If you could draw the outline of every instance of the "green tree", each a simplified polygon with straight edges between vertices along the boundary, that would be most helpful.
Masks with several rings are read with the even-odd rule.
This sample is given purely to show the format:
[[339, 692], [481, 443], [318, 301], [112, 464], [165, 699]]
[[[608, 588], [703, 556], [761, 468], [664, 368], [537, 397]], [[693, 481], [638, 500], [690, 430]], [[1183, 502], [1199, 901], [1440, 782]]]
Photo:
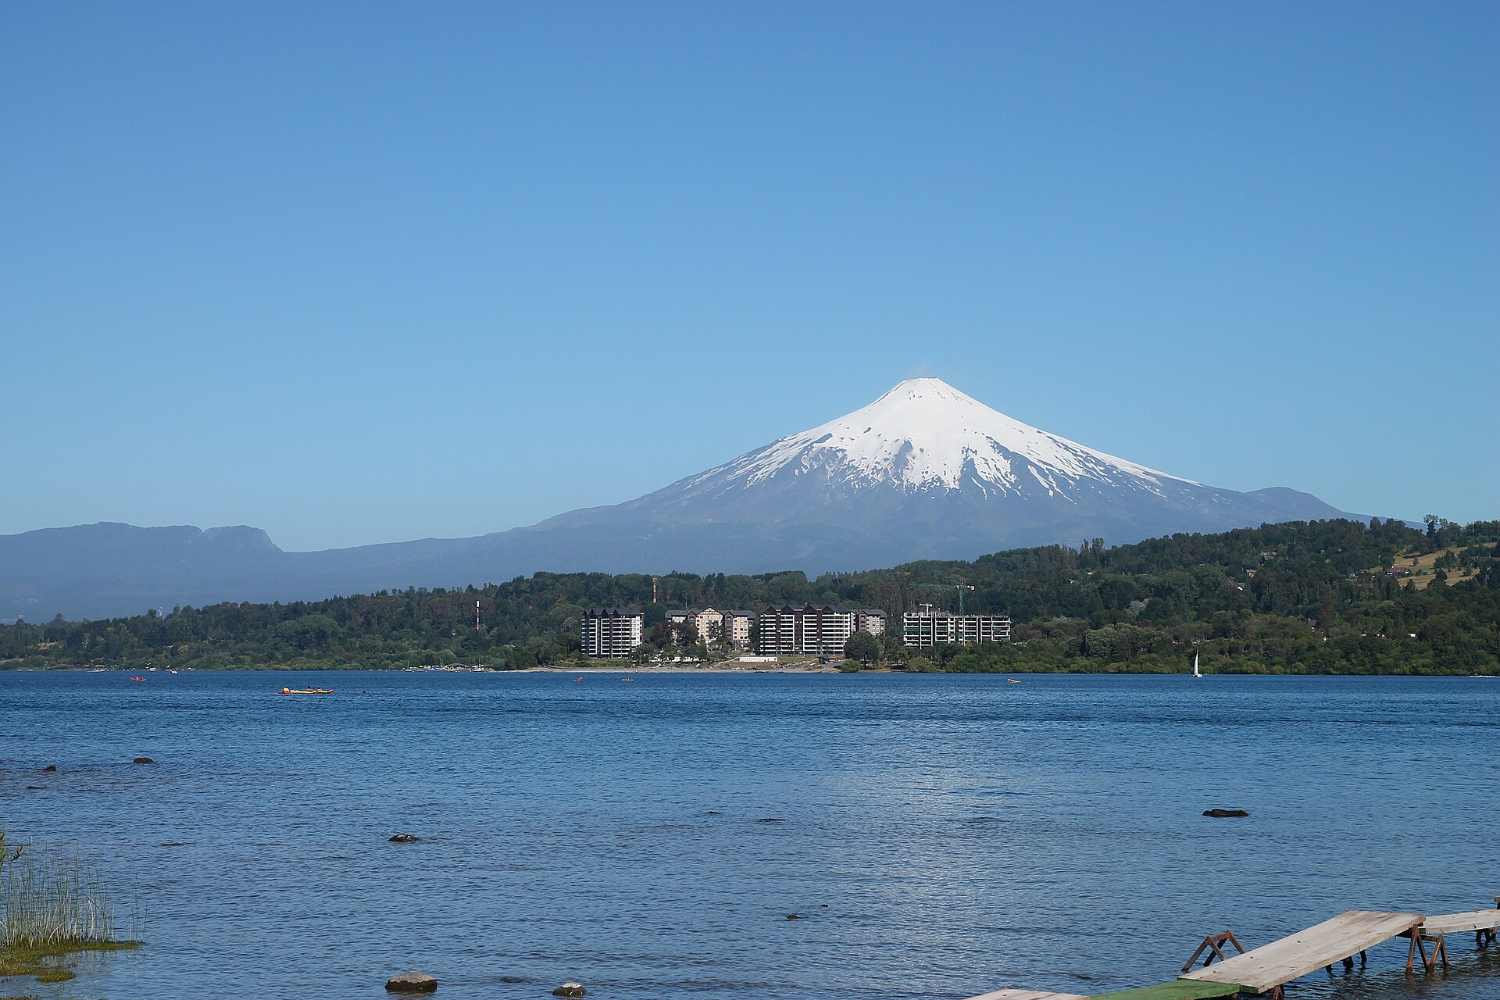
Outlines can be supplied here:
[[866, 666], [879, 660], [881, 652], [880, 644], [876, 637], [864, 631], [856, 631], [847, 641], [845, 647], [845, 654], [846, 658], [858, 661]]

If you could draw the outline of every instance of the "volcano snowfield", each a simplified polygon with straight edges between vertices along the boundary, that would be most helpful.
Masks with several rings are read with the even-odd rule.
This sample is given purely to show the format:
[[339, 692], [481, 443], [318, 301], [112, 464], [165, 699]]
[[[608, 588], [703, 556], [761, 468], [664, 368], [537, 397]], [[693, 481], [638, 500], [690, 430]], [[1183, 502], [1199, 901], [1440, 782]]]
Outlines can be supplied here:
[[259, 528], [145, 528], [108, 523], [0, 536], [0, 618], [99, 617], [228, 600], [291, 600], [414, 586], [451, 586], [502, 580], [538, 571], [750, 573], [793, 569], [812, 573], [888, 566], [920, 559], [969, 559], [1004, 548], [1102, 538], [1113, 545], [1176, 532], [1210, 532], [1271, 522], [1347, 516], [1314, 496], [1284, 488], [1240, 492], [1209, 486], [1113, 456], [1013, 419], [936, 378], [905, 379], [866, 407], [760, 448], [629, 502], [572, 511], [530, 526], [471, 538], [422, 540], [312, 552], [284, 552]]

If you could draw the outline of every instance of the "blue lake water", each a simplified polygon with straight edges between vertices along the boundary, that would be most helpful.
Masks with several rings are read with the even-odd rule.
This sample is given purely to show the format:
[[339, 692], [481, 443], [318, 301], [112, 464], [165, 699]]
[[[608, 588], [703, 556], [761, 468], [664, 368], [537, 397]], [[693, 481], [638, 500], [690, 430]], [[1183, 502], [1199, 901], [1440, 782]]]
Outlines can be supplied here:
[[[1030, 676], [1017, 686], [1000, 677], [868, 675], [619, 675], [327, 673], [162, 674], [0, 673], [0, 822], [12, 839], [86, 858], [135, 914], [142, 951], [85, 959], [75, 982], [54, 988], [0, 980], [0, 994], [97, 998], [280, 997], [382, 998], [387, 975], [417, 967], [440, 977], [439, 998], [545, 998], [556, 983], [577, 978], [600, 1000], [883, 998], [951, 1000], [1012, 984], [1096, 993], [1170, 978], [1205, 933], [1229, 928], [1252, 947], [1351, 907], [1445, 912], [1490, 906], [1500, 889], [1495, 786], [1500, 680]], [[1364, 973], [1310, 976], [1294, 989], [1303, 997], [1493, 999], [1500, 996], [1500, 947], [1484, 956], [1466, 935], [1454, 941], [1450, 976], [1405, 978], [1405, 941], [1376, 948]], [[280, 698], [286, 684], [335, 687], [332, 698]], [[1207, 820], [1202, 809], [1243, 805], [1250, 819]], [[418, 845], [387, 844], [396, 830], [420, 834]]]

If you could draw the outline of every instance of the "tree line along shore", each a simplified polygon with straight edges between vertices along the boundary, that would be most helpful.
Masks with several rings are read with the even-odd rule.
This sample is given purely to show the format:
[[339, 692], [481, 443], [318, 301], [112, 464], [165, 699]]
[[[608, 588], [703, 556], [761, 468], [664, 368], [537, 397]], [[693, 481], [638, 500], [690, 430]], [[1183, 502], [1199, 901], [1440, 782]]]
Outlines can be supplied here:
[[638, 657], [689, 656], [708, 661], [733, 655], [675, 630], [665, 621], [667, 608], [840, 604], [884, 609], [893, 618], [924, 604], [956, 610], [1006, 612], [1014, 621], [1013, 642], [914, 649], [903, 646], [898, 628], [860, 649], [848, 665], [923, 671], [1002, 672], [1178, 672], [1195, 652], [1213, 672], [1331, 674], [1500, 674], [1500, 520], [1458, 524], [1430, 516], [1422, 530], [1394, 520], [1294, 522], [1215, 534], [1182, 534], [1112, 548], [1095, 538], [1076, 547], [1057, 545], [1003, 551], [971, 561], [926, 561], [885, 569], [806, 577], [801, 571], [745, 575], [542, 573], [504, 583], [449, 589], [413, 589], [290, 603], [229, 603], [114, 619], [0, 625], [0, 667], [14, 669], [79, 667], [398, 669], [429, 665], [473, 664], [501, 670], [583, 664], [578, 641], [580, 618], [590, 606], [632, 605], [646, 608], [645, 642]]

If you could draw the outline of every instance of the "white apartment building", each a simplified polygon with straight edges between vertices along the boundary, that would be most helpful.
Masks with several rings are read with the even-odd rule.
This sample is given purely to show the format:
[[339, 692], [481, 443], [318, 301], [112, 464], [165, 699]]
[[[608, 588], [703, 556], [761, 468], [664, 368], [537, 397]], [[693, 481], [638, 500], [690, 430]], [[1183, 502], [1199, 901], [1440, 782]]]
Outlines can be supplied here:
[[929, 647], [940, 644], [971, 644], [983, 642], [1009, 642], [1011, 637], [1011, 618], [1007, 615], [973, 614], [958, 615], [942, 611], [923, 611], [904, 614], [903, 619], [903, 641], [906, 646]]
[[762, 611], [758, 618], [758, 653], [765, 655], [800, 655], [843, 656], [845, 645], [855, 627], [855, 613], [830, 606], [820, 607], [809, 605], [802, 608], [791, 607], [773, 608]]
[[585, 613], [580, 626], [582, 650], [585, 656], [605, 658], [629, 656], [633, 650], [642, 644], [643, 614], [640, 610], [613, 608], [590, 608]]

